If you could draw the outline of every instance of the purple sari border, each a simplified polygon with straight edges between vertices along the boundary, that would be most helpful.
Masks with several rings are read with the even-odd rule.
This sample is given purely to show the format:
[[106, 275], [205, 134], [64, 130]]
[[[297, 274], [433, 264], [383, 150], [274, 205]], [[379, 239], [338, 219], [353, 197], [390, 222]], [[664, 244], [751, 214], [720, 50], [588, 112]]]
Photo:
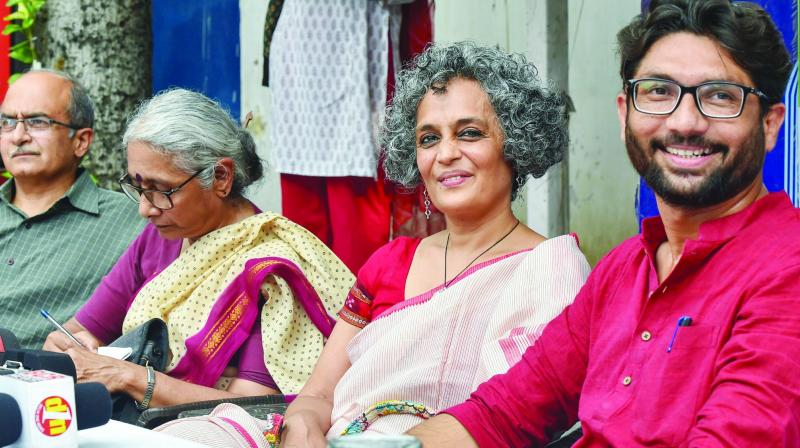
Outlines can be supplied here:
[[[373, 322], [378, 319], [385, 317], [409, 307], [424, 303], [431, 299], [437, 292], [443, 289], [443, 284], [411, 298], [402, 301], [385, 310], [385, 311], [373, 319]], [[450, 286], [454, 285], [465, 278], [481, 269], [516, 255], [531, 251], [535, 248], [528, 248], [505, 254], [500, 256], [477, 264], [471, 267], [450, 281]]]
[[329, 336], [335, 322], [328, 314], [312, 285], [308, 281], [299, 267], [290, 260], [278, 257], [264, 257], [247, 261], [242, 272], [228, 285], [213, 306], [206, 323], [200, 331], [185, 341], [186, 353], [179, 363], [169, 374], [174, 377], [197, 384], [212, 387], [230, 360], [247, 338], [260, 312], [258, 296], [263, 281], [267, 275], [276, 275], [286, 281], [294, 295], [308, 315], [310, 319], [325, 337]]

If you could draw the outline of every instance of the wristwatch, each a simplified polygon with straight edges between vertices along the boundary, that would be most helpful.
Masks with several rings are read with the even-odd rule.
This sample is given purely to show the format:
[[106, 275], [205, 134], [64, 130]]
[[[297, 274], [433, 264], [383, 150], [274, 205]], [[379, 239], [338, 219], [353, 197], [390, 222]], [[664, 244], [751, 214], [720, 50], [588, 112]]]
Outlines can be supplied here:
[[143, 411], [149, 408], [150, 403], [154, 390], [156, 378], [155, 371], [151, 365], [146, 365], [147, 373], [147, 384], [143, 399], [140, 403], [135, 403], [139, 411]]

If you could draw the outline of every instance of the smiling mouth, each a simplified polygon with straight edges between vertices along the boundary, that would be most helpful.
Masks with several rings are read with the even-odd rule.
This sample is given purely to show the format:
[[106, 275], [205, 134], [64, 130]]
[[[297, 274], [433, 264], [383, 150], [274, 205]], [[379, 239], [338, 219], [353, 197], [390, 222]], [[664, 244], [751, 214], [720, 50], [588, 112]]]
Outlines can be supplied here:
[[472, 176], [467, 174], [455, 174], [451, 175], [446, 175], [438, 179], [439, 183], [444, 187], [456, 187], [461, 185], [465, 182]]
[[680, 157], [688, 159], [693, 159], [702, 157], [710, 155], [716, 152], [711, 148], [706, 148], [691, 150], [678, 149], [673, 147], [667, 146], [663, 150], [669, 154]]

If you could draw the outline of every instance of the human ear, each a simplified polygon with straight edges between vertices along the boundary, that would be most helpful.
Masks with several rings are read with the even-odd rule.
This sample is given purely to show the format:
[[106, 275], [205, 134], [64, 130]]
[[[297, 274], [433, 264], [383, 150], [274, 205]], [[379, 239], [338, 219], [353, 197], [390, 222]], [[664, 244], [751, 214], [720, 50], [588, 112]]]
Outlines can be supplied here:
[[627, 101], [627, 94], [623, 91], [618, 94], [616, 98], [616, 103], [618, 115], [620, 126], [620, 137], [623, 143], [625, 142], [626, 129], [627, 121], [627, 110], [628, 106]]
[[770, 106], [762, 118], [764, 137], [765, 148], [767, 152], [771, 151], [774, 147], [777, 141], [778, 134], [785, 117], [786, 111], [786, 105], [782, 103], [778, 103]]
[[218, 197], [223, 198], [227, 197], [231, 192], [233, 185], [234, 174], [235, 166], [233, 160], [229, 158], [223, 158], [218, 160], [214, 168], [214, 180], [212, 186], [212, 190], [216, 193]]
[[75, 133], [72, 140], [74, 147], [74, 154], [77, 159], [80, 159], [85, 156], [89, 149], [91, 143], [93, 139], [93, 129], [89, 128], [82, 128], [74, 131]]

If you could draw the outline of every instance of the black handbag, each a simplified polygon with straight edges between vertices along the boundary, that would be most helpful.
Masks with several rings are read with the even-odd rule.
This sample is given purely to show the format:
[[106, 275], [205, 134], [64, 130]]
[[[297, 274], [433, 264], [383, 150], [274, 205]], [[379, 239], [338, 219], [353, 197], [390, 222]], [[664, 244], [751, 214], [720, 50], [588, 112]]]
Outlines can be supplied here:
[[[157, 318], [153, 318], [130, 331], [111, 343], [109, 347], [129, 347], [133, 350], [126, 361], [144, 366], [151, 365], [156, 371], [163, 372], [169, 363], [169, 346], [167, 326], [163, 320]], [[127, 393], [117, 393], [112, 395], [112, 419], [131, 424], [139, 424], [138, 420], [141, 413], [135, 401]]]

